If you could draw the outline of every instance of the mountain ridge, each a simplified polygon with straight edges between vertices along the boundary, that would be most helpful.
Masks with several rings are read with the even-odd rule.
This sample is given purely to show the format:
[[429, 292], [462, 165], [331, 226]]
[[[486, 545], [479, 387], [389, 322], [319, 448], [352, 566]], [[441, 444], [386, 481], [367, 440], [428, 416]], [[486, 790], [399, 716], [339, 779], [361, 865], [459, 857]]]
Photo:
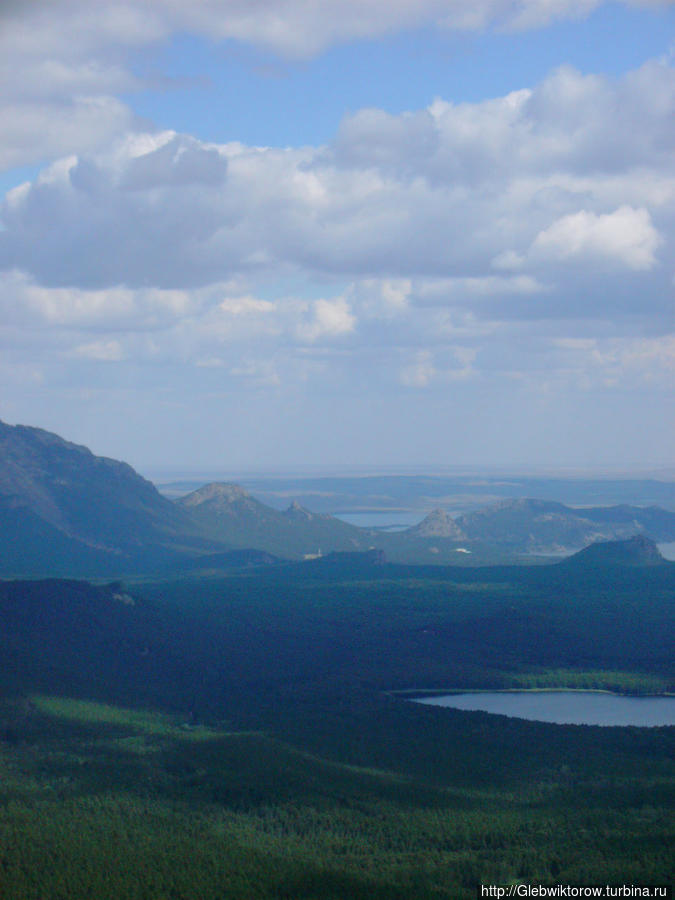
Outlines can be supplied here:
[[93, 454], [89, 449], [33, 426], [11, 426], [0, 422], [0, 574], [111, 574], [178, 569], [201, 556], [231, 566], [240, 559], [244, 565], [264, 556], [234, 554], [230, 551], [255, 551], [272, 557], [301, 560], [333, 552], [356, 553], [382, 550], [390, 561], [411, 564], [481, 564], [522, 560], [529, 555], [561, 555], [601, 541], [628, 539], [638, 533], [657, 540], [675, 540], [675, 513], [655, 507], [569, 507], [554, 501], [525, 498], [503, 501], [454, 518], [441, 508], [434, 509], [418, 525], [393, 533], [358, 527], [326, 513], [313, 512], [294, 500], [284, 511], [265, 505], [242, 486], [228, 482], [211, 482], [172, 502], [126, 463]]
[[48, 431], [23, 425], [12, 426], [0, 421], [0, 570], [12, 572], [18, 562], [25, 571], [46, 572], [68, 572], [71, 565], [78, 571], [113, 571], [159, 563], [163, 555], [169, 558], [210, 546], [187, 516], [127, 463], [94, 455], [88, 448], [68, 441]]
[[224, 482], [212, 482], [174, 501], [181, 508], [188, 511], [195, 525], [212, 538], [224, 541], [237, 548], [252, 547], [279, 556], [300, 558], [329, 551], [367, 550], [371, 533], [329, 515], [313, 513], [294, 501], [283, 511], [270, 507], [251, 496], [248, 491], [235, 484]]

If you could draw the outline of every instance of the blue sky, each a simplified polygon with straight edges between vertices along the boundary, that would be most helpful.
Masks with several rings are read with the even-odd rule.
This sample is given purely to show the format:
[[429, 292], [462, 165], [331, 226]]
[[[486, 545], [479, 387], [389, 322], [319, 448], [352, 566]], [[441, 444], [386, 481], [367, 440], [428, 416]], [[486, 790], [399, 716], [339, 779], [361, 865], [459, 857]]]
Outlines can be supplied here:
[[300, 60], [280, 58], [277, 54], [231, 41], [217, 44], [201, 36], [180, 34], [150, 52], [143, 50], [131, 63], [141, 77], [158, 80], [158, 89], [129, 94], [124, 98], [138, 114], [161, 126], [189, 133], [210, 141], [239, 141], [276, 146], [323, 143], [331, 140], [342, 115], [366, 107], [377, 107], [394, 114], [425, 107], [438, 96], [458, 102], [475, 102], [534, 85], [560, 64], [570, 64], [583, 73], [602, 73], [617, 77], [648, 59], [669, 54], [675, 36], [675, 6], [637, 10], [618, 4], [604, 4], [582, 22], [562, 21], [548, 28], [520, 31], [451, 32], [428, 27], [373, 40], [361, 40], [330, 48], [316, 57]]
[[4, 313], [0, 327], [0, 418], [39, 425], [148, 471], [325, 466], [519, 465], [648, 468], [672, 465], [675, 361], [675, 6], [671, 3], [517, 0], [329, 0], [317, 5], [305, 0], [197, 0], [189, 5], [147, 0], [56, 1], [5, 5], [1, 14], [0, 277]]

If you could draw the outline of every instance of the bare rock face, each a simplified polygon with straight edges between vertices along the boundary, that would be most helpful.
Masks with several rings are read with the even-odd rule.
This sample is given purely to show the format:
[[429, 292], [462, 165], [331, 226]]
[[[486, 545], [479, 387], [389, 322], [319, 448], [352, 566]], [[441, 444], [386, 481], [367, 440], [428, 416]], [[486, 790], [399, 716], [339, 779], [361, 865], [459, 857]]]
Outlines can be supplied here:
[[237, 533], [248, 533], [253, 537], [260, 538], [260, 531], [273, 526], [281, 514], [251, 496], [249, 492], [239, 485], [231, 483], [216, 482], [210, 483], [175, 501], [177, 505], [190, 515], [194, 522], [212, 532], [212, 536], [229, 543], [236, 541]]
[[407, 534], [413, 537], [427, 538], [428, 537], [440, 537], [449, 538], [455, 540], [464, 540], [466, 536], [465, 534], [455, 521], [445, 510], [438, 508], [429, 513], [425, 519], [420, 523], [407, 531]]
[[219, 508], [224, 511], [236, 504], [252, 500], [250, 494], [241, 486], [231, 483], [214, 482], [206, 485], [177, 500], [176, 504], [188, 509], [192, 509], [203, 506], [208, 506], [214, 509]]
[[295, 499], [285, 511], [284, 514], [288, 519], [303, 520], [310, 521], [315, 517], [313, 513], [301, 506]]
[[362, 549], [370, 537], [358, 528], [328, 515], [314, 513], [294, 502], [282, 512], [261, 502], [239, 485], [226, 483], [211, 483], [175, 501], [211, 539], [223, 542], [234, 548], [257, 548], [279, 557], [303, 558], [308, 554], [318, 555], [335, 550]]

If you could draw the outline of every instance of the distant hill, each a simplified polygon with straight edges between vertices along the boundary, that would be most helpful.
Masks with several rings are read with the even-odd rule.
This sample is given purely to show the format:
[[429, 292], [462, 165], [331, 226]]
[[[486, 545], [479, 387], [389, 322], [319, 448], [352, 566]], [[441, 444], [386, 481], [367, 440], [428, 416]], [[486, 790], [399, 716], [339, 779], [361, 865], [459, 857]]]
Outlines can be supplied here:
[[531, 499], [501, 501], [469, 514], [460, 516], [454, 521], [470, 541], [511, 548], [520, 552], [556, 553], [577, 549], [598, 541], [624, 539], [636, 534], [645, 534], [655, 540], [664, 541], [675, 540], [675, 513], [654, 507], [645, 508], [625, 506], [586, 508], [572, 508], [556, 502]]
[[107, 575], [268, 564], [277, 558], [304, 559], [336, 552], [359, 553], [382, 550], [390, 561], [411, 564], [464, 564], [508, 563], [529, 554], [563, 554], [600, 541], [626, 539], [638, 533], [659, 541], [675, 540], [675, 513], [653, 507], [571, 508], [555, 502], [532, 499], [502, 501], [475, 512], [454, 518], [440, 508], [432, 511], [419, 525], [389, 533], [358, 527], [326, 514], [313, 512], [294, 502], [284, 511], [267, 506], [236, 484], [210, 483], [173, 502], [125, 463], [92, 454], [89, 450], [39, 428], [0, 424], [0, 575]]
[[633, 537], [619, 541], [603, 541], [592, 544], [565, 560], [564, 564], [569, 567], [628, 566], [646, 566], [668, 564], [653, 541], [643, 535], [634, 535]]
[[467, 536], [457, 522], [444, 510], [439, 508], [434, 510], [426, 516], [422, 522], [406, 530], [405, 534], [410, 537], [417, 538], [439, 537], [448, 538], [455, 540], [466, 540]]
[[567, 555], [599, 541], [621, 540], [639, 534], [661, 541], [675, 540], [675, 513], [655, 507], [642, 508], [624, 505], [611, 507], [573, 508], [557, 502], [537, 499], [510, 499], [496, 502], [476, 511], [453, 518], [443, 509], [433, 510], [420, 524], [398, 532], [382, 533], [376, 542], [393, 562], [478, 565], [521, 561], [528, 556], [556, 556]]
[[328, 515], [313, 513], [294, 502], [284, 511], [279, 511], [260, 502], [238, 485], [223, 483], [211, 483], [175, 501], [178, 508], [187, 513], [204, 534], [235, 547], [251, 547], [284, 557], [298, 558], [340, 550], [344, 551], [365, 550], [372, 544], [372, 533]]

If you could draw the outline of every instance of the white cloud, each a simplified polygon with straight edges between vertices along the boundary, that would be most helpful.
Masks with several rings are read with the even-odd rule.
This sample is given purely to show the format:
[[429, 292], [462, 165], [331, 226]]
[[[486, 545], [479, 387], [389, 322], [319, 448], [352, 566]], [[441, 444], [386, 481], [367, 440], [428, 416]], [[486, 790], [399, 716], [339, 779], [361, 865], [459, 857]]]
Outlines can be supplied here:
[[[75, 287], [57, 288], [40, 286], [19, 270], [0, 274], [0, 290], [2, 294], [6, 322], [24, 323], [33, 328], [64, 328], [79, 331], [140, 331], [161, 329], [180, 319], [193, 314], [207, 303], [207, 295], [203, 292], [188, 293], [180, 290], [164, 290], [153, 288], [131, 289], [119, 286], [98, 290], [88, 290]], [[216, 290], [221, 290], [226, 286], [218, 286]]]
[[623, 367], [628, 370], [637, 369], [649, 372], [648, 377], [653, 377], [657, 373], [661, 374], [668, 379], [668, 384], [672, 387], [672, 378], [675, 373], [675, 333], [657, 338], [643, 338], [625, 342], [620, 352], [620, 357]]
[[[168, 38], [172, 33], [186, 31], [217, 40], [233, 39], [269, 48], [283, 55], [294, 57], [308, 57], [333, 44], [356, 39], [376, 37], [404, 29], [434, 25], [455, 30], [476, 30], [492, 26], [524, 28], [540, 27], [556, 20], [584, 18], [604, 0], [366, 0], [324, 0], [320, 4], [309, 0], [257, 0], [253, 4], [247, 0], [193, 0], [188, 5], [180, 0], [102, 0], [94, 7], [85, 0], [52, 0], [52, 2], [6, 3], [1, 14], [7, 47], [29, 54], [68, 54], [72, 59], [94, 53], [102, 47], [137, 47]], [[651, 5], [643, 0], [623, 0], [629, 6]]]
[[0, 171], [41, 162], [73, 151], [88, 152], [103, 147], [111, 140], [134, 125], [133, 116], [125, 105], [112, 96], [76, 97], [50, 102], [0, 102], [0, 167]]
[[[562, 69], [534, 88], [482, 103], [454, 105], [438, 99], [427, 109], [396, 117], [371, 109], [347, 118], [329, 146], [275, 149], [232, 144], [216, 146], [176, 133], [125, 133], [103, 149], [64, 156], [5, 198], [0, 236], [1, 347], [13, 360], [38, 348], [56, 365], [90, 368], [101, 379], [122, 368], [96, 365], [105, 360], [168, 371], [183, 367], [206, 383], [283, 388], [290, 382], [313, 384], [336, 377], [376, 379], [434, 391], [465, 390], [481, 376], [503, 382], [626, 385], [630, 371], [641, 381], [662, 378], [671, 344], [614, 344], [642, 334], [655, 341], [672, 332], [673, 271], [664, 264], [675, 255], [675, 177], [667, 150], [674, 142], [675, 76], [671, 67], [658, 62], [615, 82]], [[591, 347], [551, 346], [552, 334], [570, 341], [601, 341]]]
[[[675, 227], [675, 179], [665, 147], [675, 142], [675, 70], [663, 63], [649, 64], [616, 83], [564, 70], [533, 89], [482, 103], [454, 105], [437, 100], [429, 110], [397, 117], [370, 110], [346, 120], [334, 144], [327, 147], [271, 149], [231, 144], [218, 147], [170, 132], [121, 138], [103, 152], [68, 157], [48, 168], [35, 182], [11, 192], [2, 209], [0, 266], [24, 269], [43, 284], [99, 289], [120, 285], [190, 291], [236, 276], [280, 276], [298, 272], [360, 281], [380, 313], [398, 314], [406, 305], [404, 284], [414, 278], [447, 279], [452, 294], [519, 296], [577, 276], [591, 258], [637, 273], [658, 272], [669, 252]], [[376, 297], [366, 282], [392, 285]], [[367, 122], [384, 120], [382, 133]], [[420, 142], [420, 129], [431, 137]]]
[[408, 310], [409, 306], [412, 283], [410, 279], [380, 279], [362, 278], [350, 285], [348, 292], [349, 299], [358, 309], [361, 314], [373, 319], [384, 320], [396, 319], [405, 315]]
[[261, 314], [273, 313], [276, 307], [272, 302], [264, 300], [248, 295], [249, 296], [239, 296], [229, 297], [223, 300], [219, 305], [219, 309], [223, 312], [236, 317], [240, 317]]
[[613, 212], [605, 214], [598, 214], [584, 210], [561, 217], [537, 235], [531, 249], [533, 257], [565, 261], [577, 258], [608, 261], [635, 270], [649, 270], [656, 264], [655, 252], [663, 241], [652, 224], [650, 214], [645, 208], [635, 209], [629, 206], [622, 206]]
[[[436, 27], [451, 30], [540, 27], [557, 20], [583, 18], [607, 0], [324, 0], [320, 3], [309, 0], [212, 0], [100, 0], [34, 0], [18, 3], [4, 2], [0, 9], [0, 169], [43, 162], [62, 154], [91, 152], [108, 144], [115, 136], [140, 127], [128, 107], [115, 97], [157, 84], [132, 72], [131, 54], [187, 32], [214, 41], [238, 41], [269, 50], [283, 57], [306, 59], [333, 45], [349, 41], [375, 38], [412, 28]], [[372, 136], [361, 135], [370, 144], [378, 140], [382, 165], [401, 126], [397, 119], [375, 110], [350, 126], [345, 155], [359, 155], [353, 139], [355, 127], [369, 129]], [[437, 138], [422, 114], [416, 114], [399, 135], [403, 143], [412, 141], [411, 127], [414, 123], [419, 141], [431, 147]], [[629, 6], [649, 5], [643, 0], [623, 0]]]
[[328, 338], [341, 337], [353, 332], [357, 322], [348, 303], [342, 296], [332, 300], [322, 299], [314, 301], [311, 305], [311, 313], [309, 318], [297, 326], [297, 334], [301, 340], [312, 343], [321, 338]]

